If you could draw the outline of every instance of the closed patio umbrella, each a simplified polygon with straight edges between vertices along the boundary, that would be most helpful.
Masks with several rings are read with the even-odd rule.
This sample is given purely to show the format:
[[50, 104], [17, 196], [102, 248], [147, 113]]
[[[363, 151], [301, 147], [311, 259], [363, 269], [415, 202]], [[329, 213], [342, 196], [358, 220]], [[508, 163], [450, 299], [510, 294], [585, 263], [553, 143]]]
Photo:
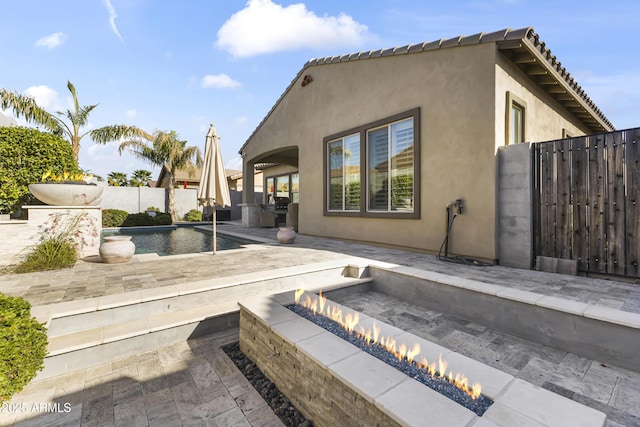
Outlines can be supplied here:
[[213, 254], [216, 254], [217, 249], [216, 234], [216, 206], [225, 207], [231, 205], [230, 195], [219, 144], [219, 138], [216, 129], [212, 123], [206, 137], [204, 162], [202, 169], [202, 174], [198, 190], [198, 200], [201, 205], [206, 206], [211, 206], [213, 210]]

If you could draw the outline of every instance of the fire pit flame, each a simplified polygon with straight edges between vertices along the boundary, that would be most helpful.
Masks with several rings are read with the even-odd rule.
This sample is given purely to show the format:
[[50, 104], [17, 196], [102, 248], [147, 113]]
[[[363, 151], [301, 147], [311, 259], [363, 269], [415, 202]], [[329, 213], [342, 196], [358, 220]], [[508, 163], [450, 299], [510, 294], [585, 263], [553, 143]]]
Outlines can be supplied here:
[[319, 296], [306, 294], [304, 289], [298, 289], [295, 293], [295, 303], [312, 311], [314, 315], [319, 314], [329, 318], [340, 325], [351, 334], [353, 334], [368, 344], [376, 344], [381, 346], [399, 360], [413, 363], [426, 374], [434, 378], [440, 378], [454, 385], [475, 400], [481, 395], [482, 389], [480, 383], [474, 383], [470, 388], [468, 378], [460, 373], [447, 372], [448, 364], [440, 355], [437, 361], [429, 361], [423, 356], [420, 361], [414, 361], [415, 356], [421, 352], [420, 344], [416, 343], [410, 348], [404, 343], [398, 344], [394, 338], [381, 335], [381, 329], [374, 321], [371, 329], [366, 330], [362, 325], [358, 325], [360, 315], [356, 312], [343, 315], [342, 309], [336, 305], [327, 304], [327, 299], [320, 292]]

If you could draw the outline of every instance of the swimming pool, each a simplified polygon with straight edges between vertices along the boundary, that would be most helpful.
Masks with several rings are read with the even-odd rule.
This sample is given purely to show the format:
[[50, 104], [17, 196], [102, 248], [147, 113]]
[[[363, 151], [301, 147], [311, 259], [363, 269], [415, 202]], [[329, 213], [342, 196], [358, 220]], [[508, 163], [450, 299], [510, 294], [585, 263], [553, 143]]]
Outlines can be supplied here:
[[[156, 253], [161, 256], [185, 254], [212, 251], [212, 235], [211, 231], [200, 231], [192, 227], [179, 227], [177, 228], [163, 228], [145, 229], [137, 228], [113, 230], [103, 230], [101, 237], [124, 235], [128, 235], [132, 236], [131, 240], [136, 246], [135, 254]], [[217, 251], [240, 248], [244, 244], [260, 243], [254, 241], [243, 239], [222, 234], [217, 234]]]

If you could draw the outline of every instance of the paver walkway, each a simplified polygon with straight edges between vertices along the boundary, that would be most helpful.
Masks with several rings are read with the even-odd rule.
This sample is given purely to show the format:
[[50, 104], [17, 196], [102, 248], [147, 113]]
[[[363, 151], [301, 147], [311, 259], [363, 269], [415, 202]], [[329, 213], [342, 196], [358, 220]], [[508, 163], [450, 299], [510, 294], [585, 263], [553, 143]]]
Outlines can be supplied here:
[[271, 409], [221, 349], [224, 345], [238, 340], [238, 330], [230, 330], [222, 333], [162, 348], [146, 353], [50, 379], [31, 383], [5, 406], [7, 412], [0, 414], [0, 425], [14, 425], [22, 427], [66, 426], [114, 426], [131, 427], [144, 426], [279, 427], [284, 426]]
[[[43, 404], [46, 411], [48, 401], [71, 404], [70, 413], [0, 413], [0, 425], [103, 425], [159, 425], [268, 426], [282, 425], [265, 404], [256, 400], [250, 385], [220, 350], [220, 344], [238, 339], [236, 330], [226, 333], [169, 347], [52, 379], [34, 382], [10, 401], [32, 410], [32, 403]], [[640, 314], [640, 286], [636, 284], [507, 268], [499, 266], [482, 267], [445, 263], [431, 255], [392, 248], [299, 235], [293, 245], [277, 245], [275, 229], [248, 229], [234, 223], [218, 226], [218, 231], [245, 234], [271, 242], [246, 249], [219, 252], [216, 256], [201, 254], [170, 257], [141, 256], [126, 264], [102, 264], [89, 259], [68, 270], [20, 275], [0, 275], [0, 292], [25, 297], [35, 306], [189, 282], [212, 277], [219, 277], [342, 258], [345, 254], [414, 267], [564, 298]], [[623, 402], [640, 402], [640, 373], [622, 370], [615, 370], [615, 380], [594, 362], [577, 359], [549, 348], [541, 350], [513, 337], [503, 338], [481, 327], [440, 316], [427, 310], [390, 304], [389, 308], [379, 307], [379, 314], [400, 324], [414, 316], [425, 320], [422, 332], [441, 340], [442, 344], [472, 357], [474, 348], [481, 346], [480, 359], [499, 356], [504, 369], [537, 384], [544, 379], [552, 390], [578, 400], [583, 396], [591, 397], [582, 403], [606, 405], [620, 412], [609, 421], [609, 426], [632, 425], [640, 419], [640, 414], [626, 409]], [[549, 367], [549, 361], [572, 374], [566, 382], [550, 380], [548, 376], [560, 373], [560, 368]], [[609, 399], [595, 398], [584, 389], [602, 387], [611, 391]], [[528, 351], [535, 356], [523, 365], [522, 353]], [[490, 338], [489, 344], [476, 340], [482, 334]], [[544, 361], [533, 365], [534, 359]], [[539, 357], [541, 352], [549, 357]]]
[[260, 246], [251, 250], [220, 251], [213, 257], [209, 254], [186, 255], [160, 258], [143, 256], [127, 264], [104, 264], [97, 262], [80, 262], [72, 269], [50, 272], [0, 276], [0, 291], [12, 295], [25, 297], [34, 305], [40, 305], [125, 292], [138, 289], [171, 285], [214, 277], [220, 277], [341, 258], [345, 255], [355, 256], [393, 263], [534, 292], [546, 295], [552, 295], [590, 304], [603, 306], [640, 314], [640, 284], [556, 274], [498, 266], [480, 267], [444, 262], [431, 255], [392, 248], [302, 235], [298, 236], [293, 245], [277, 245], [276, 230], [272, 228], [246, 228], [236, 224], [218, 225], [218, 231], [242, 234], [269, 241], [274, 244]]

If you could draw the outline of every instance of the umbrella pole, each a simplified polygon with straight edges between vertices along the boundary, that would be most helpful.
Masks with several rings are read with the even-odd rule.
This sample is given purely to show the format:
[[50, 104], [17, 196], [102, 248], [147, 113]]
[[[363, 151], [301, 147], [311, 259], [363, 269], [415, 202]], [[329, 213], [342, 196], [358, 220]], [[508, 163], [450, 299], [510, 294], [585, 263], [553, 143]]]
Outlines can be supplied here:
[[217, 250], [217, 237], [216, 228], [217, 224], [216, 217], [216, 212], [215, 203], [213, 206], [213, 228], [212, 226], [213, 234], [213, 255], [215, 255]]

